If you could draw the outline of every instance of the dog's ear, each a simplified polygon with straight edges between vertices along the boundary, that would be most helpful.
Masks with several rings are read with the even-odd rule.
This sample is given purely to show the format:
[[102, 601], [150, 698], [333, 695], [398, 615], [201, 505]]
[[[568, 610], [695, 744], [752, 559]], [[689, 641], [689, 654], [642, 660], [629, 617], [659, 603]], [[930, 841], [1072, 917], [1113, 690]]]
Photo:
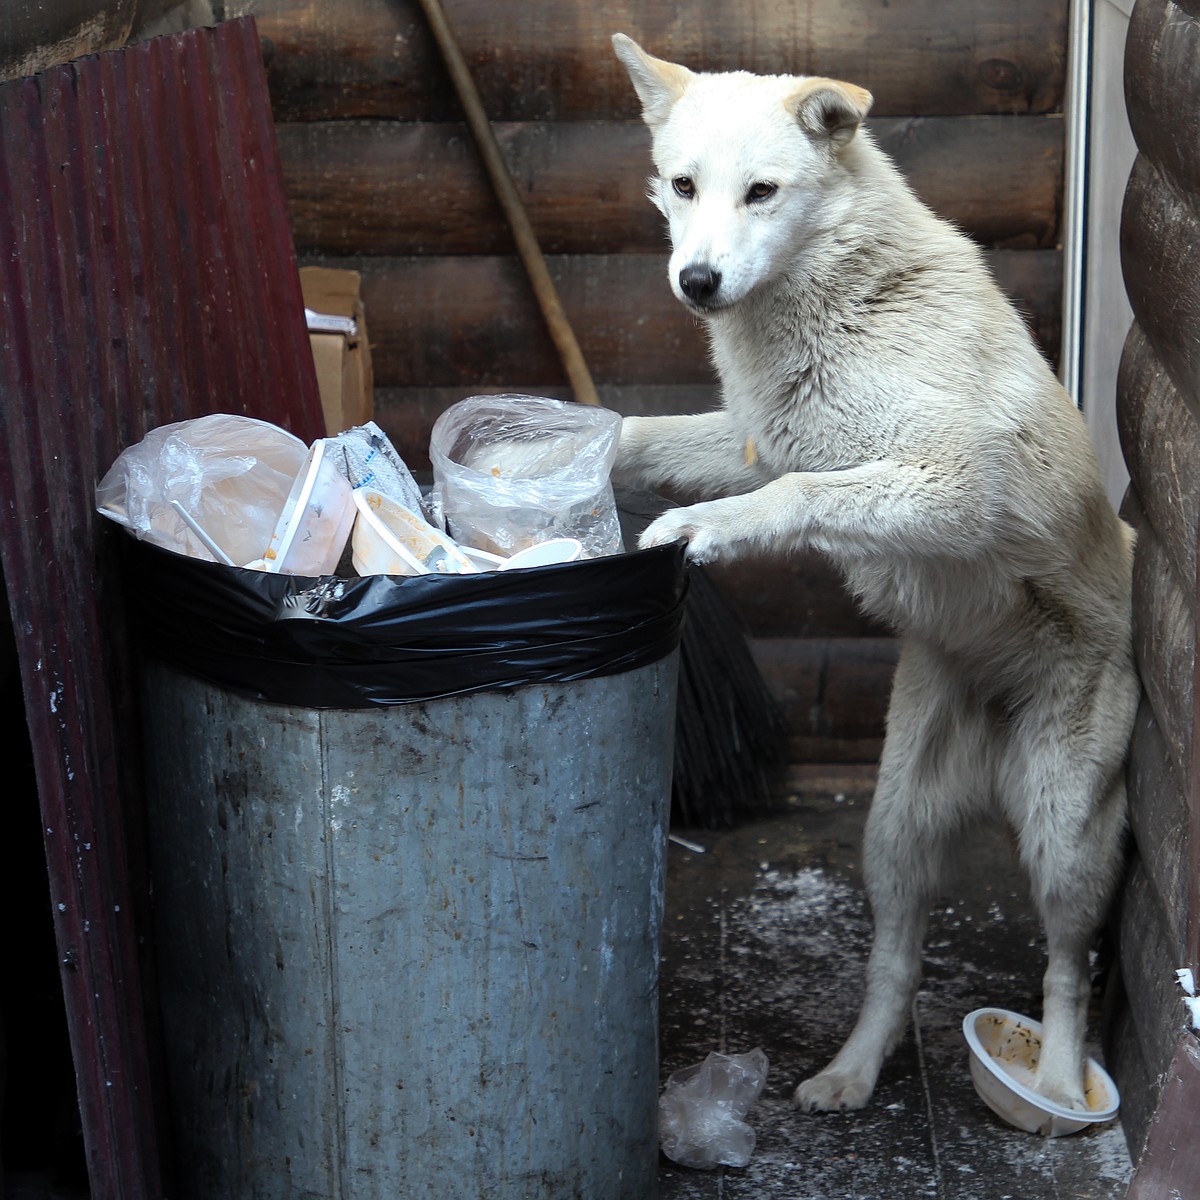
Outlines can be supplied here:
[[856, 85], [825, 78], [806, 78], [787, 99], [786, 104], [802, 127], [813, 134], [830, 138], [836, 151], [852, 139], [874, 100], [871, 93]]
[[662, 123], [675, 103], [693, 80], [695, 74], [685, 67], [650, 56], [634, 41], [622, 33], [615, 33], [611, 39], [617, 56], [625, 66], [642, 105], [644, 122], [652, 127]]

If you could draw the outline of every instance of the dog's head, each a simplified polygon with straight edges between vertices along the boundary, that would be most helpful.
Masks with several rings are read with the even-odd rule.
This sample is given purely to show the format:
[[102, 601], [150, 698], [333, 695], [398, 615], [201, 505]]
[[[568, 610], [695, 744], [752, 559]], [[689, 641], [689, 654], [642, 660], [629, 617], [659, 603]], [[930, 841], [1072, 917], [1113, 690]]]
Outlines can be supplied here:
[[613, 36], [614, 49], [630, 75], [652, 135], [652, 152], [657, 174], [650, 183], [650, 197], [668, 219], [673, 250], [669, 270], [672, 288], [681, 302], [702, 313], [714, 313], [738, 303], [765, 284], [788, 273], [820, 233], [834, 230], [844, 214], [833, 198], [846, 177], [845, 157], [873, 98], [861, 87], [825, 78], [798, 76], [759, 76], [744, 72], [701, 74], [651, 56], [624, 34]]

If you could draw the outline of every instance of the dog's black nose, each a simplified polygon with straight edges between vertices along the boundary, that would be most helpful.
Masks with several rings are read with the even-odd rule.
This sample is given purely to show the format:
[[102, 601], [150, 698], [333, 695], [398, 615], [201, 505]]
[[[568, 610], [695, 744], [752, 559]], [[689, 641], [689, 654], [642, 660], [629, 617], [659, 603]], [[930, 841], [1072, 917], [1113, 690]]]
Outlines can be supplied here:
[[681, 270], [679, 276], [679, 284], [684, 295], [697, 304], [702, 304], [711, 299], [718, 289], [721, 279], [720, 273], [707, 266], [688, 266]]

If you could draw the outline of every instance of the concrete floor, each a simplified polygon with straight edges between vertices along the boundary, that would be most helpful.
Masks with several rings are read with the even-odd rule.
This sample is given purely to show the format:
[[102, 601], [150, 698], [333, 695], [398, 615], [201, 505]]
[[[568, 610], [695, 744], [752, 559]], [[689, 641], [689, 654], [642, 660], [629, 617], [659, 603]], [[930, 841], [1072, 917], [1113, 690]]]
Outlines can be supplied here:
[[[662, 1159], [659, 1200], [916, 1200], [1106, 1200], [1125, 1196], [1131, 1169], [1120, 1121], [1055, 1140], [1025, 1133], [1003, 1124], [980, 1101], [970, 1081], [960, 1021], [972, 1009], [991, 1004], [1040, 1018], [1041, 935], [1021, 876], [1004, 844], [977, 851], [959, 887], [935, 907], [926, 946], [925, 975], [908, 1035], [885, 1067], [870, 1106], [856, 1113], [805, 1115], [788, 1103], [795, 1084], [824, 1065], [840, 1044], [855, 1016], [870, 933], [859, 868], [859, 846], [873, 779], [871, 771], [793, 772], [783, 812], [722, 833], [673, 831], [705, 847], [704, 854], [671, 845], [660, 1009], [662, 1075], [702, 1061], [711, 1050], [737, 1054], [761, 1046], [771, 1062], [764, 1093], [747, 1118], [758, 1134], [755, 1152], [746, 1168], [687, 1169]], [[1098, 1055], [1093, 1015], [1091, 1051]]]

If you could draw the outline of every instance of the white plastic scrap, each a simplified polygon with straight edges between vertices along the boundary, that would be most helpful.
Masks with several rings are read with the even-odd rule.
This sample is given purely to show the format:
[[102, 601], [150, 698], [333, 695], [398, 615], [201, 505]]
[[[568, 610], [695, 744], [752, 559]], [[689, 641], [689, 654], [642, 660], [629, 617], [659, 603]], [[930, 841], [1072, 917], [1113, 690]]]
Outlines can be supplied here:
[[357, 335], [357, 324], [353, 318], [318, 312], [306, 306], [305, 311], [307, 330], [317, 332], [334, 332], [352, 336]]
[[1192, 1030], [1200, 1030], [1200, 996], [1196, 995], [1194, 974], [1190, 968], [1183, 968], [1175, 971], [1176, 979], [1185, 994], [1184, 1004], [1189, 1009]]

